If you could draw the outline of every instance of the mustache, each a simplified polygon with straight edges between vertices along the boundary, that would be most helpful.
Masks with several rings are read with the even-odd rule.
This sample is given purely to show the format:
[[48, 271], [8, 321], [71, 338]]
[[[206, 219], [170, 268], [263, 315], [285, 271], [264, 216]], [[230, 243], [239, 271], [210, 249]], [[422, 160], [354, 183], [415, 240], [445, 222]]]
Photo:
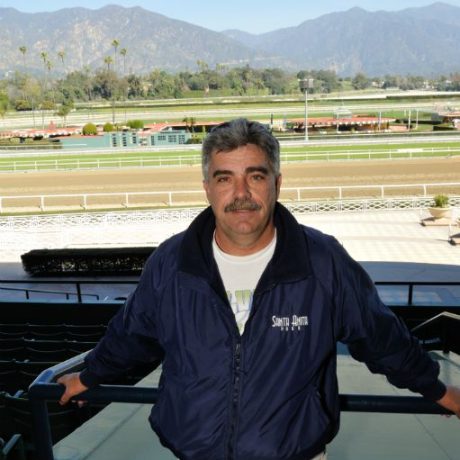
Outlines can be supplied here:
[[253, 201], [249, 198], [239, 199], [237, 198], [231, 203], [225, 206], [224, 211], [225, 212], [245, 211], [243, 210], [251, 211], [257, 211], [261, 209], [261, 206], [257, 203]]

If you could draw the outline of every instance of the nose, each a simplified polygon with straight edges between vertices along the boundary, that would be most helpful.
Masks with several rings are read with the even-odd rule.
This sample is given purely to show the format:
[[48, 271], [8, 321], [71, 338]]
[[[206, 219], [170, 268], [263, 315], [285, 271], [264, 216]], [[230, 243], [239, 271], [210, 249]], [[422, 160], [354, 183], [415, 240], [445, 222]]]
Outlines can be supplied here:
[[234, 193], [237, 198], [244, 198], [251, 197], [250, 187], [249, 186], [248, 182], [245, 177], [237, 177], [234, 182]]

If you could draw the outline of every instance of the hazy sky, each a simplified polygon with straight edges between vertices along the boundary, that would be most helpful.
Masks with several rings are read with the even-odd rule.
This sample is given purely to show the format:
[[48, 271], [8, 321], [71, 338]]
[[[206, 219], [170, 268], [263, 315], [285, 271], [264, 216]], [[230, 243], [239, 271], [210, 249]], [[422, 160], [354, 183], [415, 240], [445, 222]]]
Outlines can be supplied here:
[[[210, 0], [116, 0], [112, 1], [96, 0], [0, 0], [0, 7], [13, 7], [23, 12], [32, 12], [55, 11], [59, 9], [78, 6], [94, 9], [110, 4], [116, 4], [127, 7], [134, 6], [139, 6], [175, 19], [179, 19], [217, 31], [228, 29], [238, 29], [258, 33], [270, 31], [284, 27], [295, 26], [308, 19], [312, 19], [331, 12], [344, 11], [356, 6], [361, 7], [369, 11], [383, 10], [390, 11], [396, 11], [407, 8], [431, 5], [435, 0], [387, 0], [383, 2], [378, 2], [374, 0], [322, 0], [318, 1], [296, 0], [292, 1], [266, 0], [232, 0], [228, 1]], [[447, 0], [446, 3], [460, 7], [460, 0]]]

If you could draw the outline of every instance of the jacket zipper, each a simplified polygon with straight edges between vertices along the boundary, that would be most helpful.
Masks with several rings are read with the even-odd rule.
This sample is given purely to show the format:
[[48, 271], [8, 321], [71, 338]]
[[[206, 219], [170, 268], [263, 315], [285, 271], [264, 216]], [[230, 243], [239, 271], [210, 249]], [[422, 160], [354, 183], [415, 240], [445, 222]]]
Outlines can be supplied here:
[[[238, 419], [238, 405], [240, 394], [240, 385], [241, 363], [241, 336], [235, 321], [235, 325], [237, 330], [237, 337], [234, 349], [233, 379], [231, 404], [230, 428], [229, 432], [228, 451], [227, 460], [234, 460], [236, 440], [236, 427]], [[250, 320], [253, 315], [256, 302], [254, 296], [252, 308], [247, 322]]]
[[234, 348], [233, 381], [231, 403], [231, 416], [227, 460], [233, 460], [235, 454], [236, 432], [236, 428], [238, 416], [238, 405], [240, 389], [241, 354], [241, 339], [239, 336]]
[[[234, 320], [234, 324], [236, 328], [236, 342], [234, 346], [233, 375], [232, 384], [230, 426], [229, 432], [227, 460], [235, 460], [236, 433], [238, 417], [238, 405], [240, 394], [241, 364], [241, 343], [242, 337]], [[260, 297], [260, 292], [254, 295], [253, 303], [250, 314], [247, 322], [249, 322], [254, 313], [256, 302], [255, 296]], [[273, 285], [268, 288], [272, 288], [274, 284]]]

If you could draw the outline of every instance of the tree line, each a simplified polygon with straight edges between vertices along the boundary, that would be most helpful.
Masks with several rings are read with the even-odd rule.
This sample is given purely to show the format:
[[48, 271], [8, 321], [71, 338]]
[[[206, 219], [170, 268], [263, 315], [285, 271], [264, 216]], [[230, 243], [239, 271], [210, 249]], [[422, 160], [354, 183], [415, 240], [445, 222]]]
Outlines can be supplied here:
[[76, 102], [117, 101], [195, 97], [299, 94], [299, 81], [308, 80], [308, 92], [312, 94], [337, 92], [343, 90], [364, 90], [372, 86], [380, 88], [456, 90], [460, 90], [460, 73], [429, 80], [421, 76], [410, 76], [388, 75], [376, 78], [360, 73], [348, 78], [341, 78], [333, 70], [304, 70], [297, 72], [291, 72], [278, 68], [255, 69], [248, 66], [234, 67], [218, 64], [212, 69], [205, 61], [198, 60], [196, 70], [169, 73], [161, 69], [154, 69], [150, 72], [142, 75], [126, 72], [126, 61], [128, 50], [120, 47], [120, 42], [115, 39], [111, 43], [114, 55], [109, 55], [104, 58], [100, 68], [93, 70], [88, 67], [65, 73], [65, 50], [57, 52], [63, 76], [56, 76], [56, 72], [52, 72], [54, 65], [46, 51], [39, 53], [43, 64], [43, 72], [39, 76], [27, 72], [27, 48], [23, 46], [19, 47], [23, 62], [22, 69], [14, 71], [0, 81], [0, 115], [4, 116], [6, 110], [13, 109], [18, 111], [31, 110], [57, 110], [56, 114], [65, 118]]

